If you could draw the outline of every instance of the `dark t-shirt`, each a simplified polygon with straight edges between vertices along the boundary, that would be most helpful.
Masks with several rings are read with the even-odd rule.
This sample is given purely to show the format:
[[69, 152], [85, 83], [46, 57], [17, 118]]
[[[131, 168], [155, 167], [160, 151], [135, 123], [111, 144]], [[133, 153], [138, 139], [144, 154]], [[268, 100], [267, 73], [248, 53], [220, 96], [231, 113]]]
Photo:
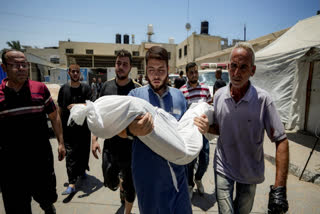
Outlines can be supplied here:
[[214, 90], [215, 91], [220, 88], [226, 86], [226, 82], [224, 80], [220, 79], [216, 80], [216, 81], [213, 88]]
[[[124, 162], [131, 161], [132, 145], [132, 141], [126, 138], [122, 138], [116, 135], [115, 137], [108, 139], [107, 138], [104, 142], [104, 150], [108, 150], [113, 156], [114, 159], [120, 162]], [[129, 83], [124, 86], [118, 86], [115, 79], [109, 81], [105, 82], [101, 89], [100, 96], [113, 95], [128, 95], [128, 94], [132, 89], [142, 86], [136, 82], [135, 82], [130, 79]]]
[[179, 77], [175, 79], [174, 83], [174, 87], [179, 89], [179, 88], [185, 84], [186, 82], [184, 78], [181, 78]]
[[[86, 100], [90, 100], [91, 96], [91, 89], [89, 85], [82, 83], [81, 83], [79, 87], [75, 88], [71, 87], [69, 83], [66, 83], [60, 88], [58, 98], [58, 104], [61, 110], [61, 118], [63, 129], [63, 133], [64, 137], [72, 133], [74, 129], [74, 132], [79, 131], [78, 129], [80, 129], [85, 131], [88, 132], [87, 124], [85, 121], [82, 129], [78, 126], [75, 124], [71, 127], [73, 128], [67, 126], [67, 122], [70, 114], [70, 110], [67, 109], [67, 106], [71, 104], [78, 103], [85, 103]], [[77, 133], [80, 134], [82, 133]]]

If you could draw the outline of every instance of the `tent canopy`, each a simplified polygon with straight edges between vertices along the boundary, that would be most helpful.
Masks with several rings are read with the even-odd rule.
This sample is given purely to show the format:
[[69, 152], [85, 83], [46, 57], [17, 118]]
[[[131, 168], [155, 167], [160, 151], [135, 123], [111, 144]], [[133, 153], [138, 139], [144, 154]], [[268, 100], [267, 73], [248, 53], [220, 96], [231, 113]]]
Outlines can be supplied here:
[[[286, 129], [303, 129], [305, 120], [307, 89], [310, 66], [310, 63], [320, 60], [320, 15], [308, 18], [299, 22], [284, 34], [272, 43], [256, 53], [256, 63], [257, 69], [255, 74], [252, 79], [253, 84], [268, 91], [271, 95], [279, 112], [282, 122], [286, 124]], [[316, 65], [314, 69], [318, 69]]]

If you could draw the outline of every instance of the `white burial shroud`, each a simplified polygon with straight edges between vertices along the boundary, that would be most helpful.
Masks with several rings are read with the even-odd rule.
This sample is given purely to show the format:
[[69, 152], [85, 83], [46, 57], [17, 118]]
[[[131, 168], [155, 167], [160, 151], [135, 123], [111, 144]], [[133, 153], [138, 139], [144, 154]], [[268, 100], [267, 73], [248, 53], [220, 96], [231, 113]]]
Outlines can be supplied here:
[[203, 114], [207, 115], [210, 124], [212, 124], [213, 114], [213, 107], [204, 102], [200, 103], [192, 104], [182, 118], [178, 121], [171, 115], [160, 108], [154, 106], [142, 99], [130, 96], [121, 96], [114, 95], [110, 96], [104, 96], [98, 99], [94, 102], [86, 101], [86, 105], [77, 104], [71, 109], [70, 116], [68, 120], [68, 125], [72, 125], [72, 120], [78, 125], [82, 125], [86, 117], [88, 126], [92, 134], [100, 138], [108, 139], [116, 135], [125, 129], [137, 116], [142, 115], [149, 111], [154, 121], [154, 128], [152, 132], [145, 136], [137, 136], [141, 141], [153, 151], [165, 159], [175, 164], [184, 165], [189, 163], [197, 157], [203, 146], [202, 135], [194, 124], [194, 118]]

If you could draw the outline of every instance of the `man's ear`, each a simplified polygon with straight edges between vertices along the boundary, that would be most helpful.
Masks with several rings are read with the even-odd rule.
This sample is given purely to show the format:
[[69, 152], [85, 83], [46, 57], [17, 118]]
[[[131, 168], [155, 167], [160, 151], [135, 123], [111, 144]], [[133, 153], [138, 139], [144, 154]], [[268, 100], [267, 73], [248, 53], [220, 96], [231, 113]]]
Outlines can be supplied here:
[[256, 65], [253, 65], [252, 68], [251, 76], [253, 76], [255, 73], [256, 69]]
[[8, 72], [6, 70], [6, 66], [3, 64], [1, 64], [2, 69], [4, 72]]

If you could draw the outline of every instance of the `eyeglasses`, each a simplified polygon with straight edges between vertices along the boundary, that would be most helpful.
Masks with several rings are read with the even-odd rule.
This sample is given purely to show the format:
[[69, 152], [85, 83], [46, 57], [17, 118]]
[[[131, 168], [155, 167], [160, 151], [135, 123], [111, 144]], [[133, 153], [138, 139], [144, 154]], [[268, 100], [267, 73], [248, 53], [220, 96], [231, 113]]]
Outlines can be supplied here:
[[80, 70], [71, 70], [70, 72], [74, 74], [75, 73], [80, 73]]
[[15, 63], [11, 63], [7, 62], [6, 64], [11, 65], [13, 68], [18, 69], [21, 67], [25, 69], [26, 68], [28, 68], [29, 64], [28, 62]]

